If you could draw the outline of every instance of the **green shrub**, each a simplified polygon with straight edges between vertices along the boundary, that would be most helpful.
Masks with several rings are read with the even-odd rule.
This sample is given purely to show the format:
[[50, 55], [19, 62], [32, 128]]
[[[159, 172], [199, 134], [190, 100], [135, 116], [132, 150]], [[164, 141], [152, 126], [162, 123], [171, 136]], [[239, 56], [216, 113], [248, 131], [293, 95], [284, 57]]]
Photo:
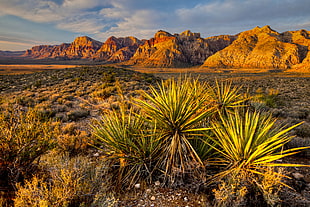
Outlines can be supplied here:
[[198, 171], [203, 169], [203, 162], [191, 144], [190, 140], [199, 135], [201, 131], [208, 130], [205, 126], [205, 121], [214, 111], [208, 91], [209, 89], [207, 85], [199, 82], [190, 78], [181, 78], [176, 81], [174, 79], [170, 79], [158, 85], [158, 89], [151, 86], [149, 95], [146, 91], [141, 92], [144, 99], [137, 99], [135, 100], [145, 114], [145, 120], [149, 122], [151, 125], [156, 126], [156, 131], [158, 139], [160, 143], [160, 162], [164, 172], [170, 183], [174, 183], [177, 177], [183, 177], [186, 173], [190, 174], [191, 173], [198, 175], [202, 172]]
[[263, 180], [262, 176], [268, 175], [275, 178], [272, 180], [277, 181], [272, 185], [277, 186], [286, 185], [277, 177], [280, 175], [273, 170], [270, 171], [270, 167], [283, 166], [300, 166], [302, 165], [293, 164], [277, 163], [276, 161], [290, 155], [295, 154], [308, 147], [302, 147], [283, 150], [282, 149], [285, 144], [291, 141], [292, 137], [288, 135], [288, 132], [300, 124], [284, 129], [276, 125], [276, 120], [271, 117], [271, 115], [261, 114], [257, 112], [251, 112], [247, 110], [236, 110], [233, 114], [229, 114], [226, 116], [221, 116], [221, 119], [217, 121], [213, 121], [211, 125], [214, 136], [209, 138], [215, 143], [212, 147], [219, 152], [220, 156], [215, 160], [214, 164], [217, 165], [221, 164], [224, 168], [212, 178], [218, 181], [219, 180], [226, 179], [228, 182], [238, 186], [237, 189], [240, 190], [245, 186], [248, 191], [250, 191], [256, 188], [263, 192], [262, 195], [269, 199], [272, 194], [267, 191], [263, 185]]
[[122, 188], [131, 187], [142, 180], [151, 180], [152, 174], [156, 169], [157, 153], [158, 142], [155, 136], [151, 134], [152, 131], [145, 130], [146, 128], [144, 121], [141, 117], [134, 114], [132, 110], [126, 111], [124, 107], [120, 107], [120, 111], [113, 110], [106, 113], [101, 120], [96, 121], [93, 126], [95, 138], [94, 139], [94, 143], [103, 147], [98, 149], [103, 151], [108, 159], [113, 161], [113, 169], [115, 169], [114, 175], [115, 185], [118, 188]]

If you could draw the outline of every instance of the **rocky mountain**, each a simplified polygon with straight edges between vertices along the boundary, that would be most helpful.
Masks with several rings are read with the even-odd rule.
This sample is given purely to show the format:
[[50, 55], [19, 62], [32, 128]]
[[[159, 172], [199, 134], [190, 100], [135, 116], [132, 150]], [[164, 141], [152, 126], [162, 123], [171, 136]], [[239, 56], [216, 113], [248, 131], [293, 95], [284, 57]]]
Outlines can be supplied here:
[[111, 62], [121, 62], [129, 60], [134, 54], [137, 48], [145, 42], [133, 37], [117, 38], [113, 36], [109, 38], [108, 38], [98, 51], [96, 53], [93, 57], [93, 59], [98, 60], [103, 60]]
[[24, 56], [41, 59], [48, 58], [60, 59], [64, 60], [77, 59], [87, 59], [92, 58], [92, 57], [97, 51], [101, 47], [102, 43], [91, 38], [86, 36], [82, 36], [84, 37], [77, 37], [72, 43], [68, 44], [69, 43], [64, 43], [60, 45], [45, 45], [35, 46], [25, 52]]
[[188, 30], [178, 34], [174, 34], [161, 30], [155, 33], [154, 37], [148, 40], [140, 40], [134, 37], [124, 37], [118, 38], [113, 36], [109, 38], [103, 43], [85, 36], [76, 38], [72, 43], [64, 43], [60, 45], [45, 45], [35, 46], [31, 49], [26, 51], [23, 56], [39, 59], [49, 58], [62, 60], [83, 59], [104, 62], [118, 63], [121, 62], [127, 65], [135, 65], [141, 67], [181, 67], [200, 66], [204, 68], [251, 68], [284, 69], [310, 71], [310, 32], [305, 30], [294, 31], [290, 31], [279, 33], [268, 26], [256, 27], [250, 30], [234, 35], [222, 35], [205, 38], [201, 38], [200, 33], [194, 33]]
[[185, 31], [180, 34], [175, 34], [173, 35], [165, 31], [160, 30], [156, 33], [154, 37], [147, 41], [141, 46], [137, 49], [135, 55], [126, 63], [128, 64], [145, 66], [146, 67], [179, 67], [200, 65], [204, 62], [206, 58], [229, 45], [236, 37], [227, 35], [220, 36], [204, 39], [200, 37], [200, 33], [193, 33], [189, 30]]
[[240, 33], [235, 41], [230, 45], [222, 50], [207, 58], [202, 67], [221, 68], [261, 68], [284, 69], [292, 68], [292, 67], [301, 63], [306, 59], [309, 49], [309, 33], [305, 31], [286, 32], [281, 34], [273, 30], [268, 26], [261, 27], [255, 27], [254, 29]]

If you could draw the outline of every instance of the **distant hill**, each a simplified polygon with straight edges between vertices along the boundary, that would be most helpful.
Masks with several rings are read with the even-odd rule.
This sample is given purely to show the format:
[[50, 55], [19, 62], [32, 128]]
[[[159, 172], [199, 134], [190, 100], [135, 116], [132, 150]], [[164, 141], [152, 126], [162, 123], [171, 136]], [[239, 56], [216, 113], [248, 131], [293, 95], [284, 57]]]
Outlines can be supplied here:
[[[118, 38], [113, 36], [109, 38], [103, 43], [86, 36], [77, 38], [71, 43], [64, 43], [60, 45], [45, 45], [35, 46], [23, 53], [23, 55], [17, 54], [25, 58], [60, 60], [86, 60], [96, 62], [121, 63], [125, 65], [134, 65], [144, 67], [184, 67], [199, 66], [210, 69], [215, 68], [255, 68], [278, 69], [288, 69], [298, 71], [308, 71], [310, 67], [310, 32], [305, 30], [294, 31], [290, 31], [279, 33], [268, 26], [263, 27], [256, 27], [250, 30], [241, 32], [235, 35], [222, 35], [206, 38], [202, 38], [200, 33], [193, 33], [188, 30], [178, 34], [174, 34], [161, 30], [155, 33], [154, 37], [148, 40], [140, 40], [134, 37], [122, 37]], [[10, 57], [10, 52], [6, 52], [0, 51], [0, 56]]]
[[26, 52], [24, 51], [4, 51], [0, 50], [0, 57], [18, 57], [24, 54]]
[[206, 59], [202, 67], [209, 67], [240, 68], [261, 68], [284, 69], [288, 69], [296, 66], [309, 65], [310, 55], [309, 51], [310, 41], [309, 37], [310, 33], [304, 30], [279, 33], [273, 30], [268, 26], [261, 27], [263, 28], [257, 27], [249, 31], [241, 32], [233, 43], [227, 47]]

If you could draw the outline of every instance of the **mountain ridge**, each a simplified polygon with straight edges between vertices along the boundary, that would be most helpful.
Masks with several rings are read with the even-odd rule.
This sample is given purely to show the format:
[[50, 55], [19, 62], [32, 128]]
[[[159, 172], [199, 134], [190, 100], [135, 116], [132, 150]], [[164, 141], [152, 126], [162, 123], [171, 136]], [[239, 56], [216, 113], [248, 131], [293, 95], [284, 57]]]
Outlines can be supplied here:
[[302, 29], [295, 31], [288, 31], [280, 33], [272, 29], [269, 25], [258, 27], [232, 35], [221, 35], [204, 38], [198, 33], [193, 33], [189, 29], [179, 34], [172, 34], [163, 30], [156, 32], [153, 37], [147, 40], [141, 40], [135, 37], [119, 37], [111, 36], [104, 42], [98, 41], [86, 36], [78, 37], [71, 43], [63, 43], [59, 45], [43, 45], [35, 46], [25, 52], [22, 56], [35, 59], [72, 60], [88, 60], [105, 63], [121, 63], [125, 65], [129, 65], [147, 67], [186, 67], [197, 66], [210, 69], [217, 68], [252, 68], [304, 70], [309, 70], [310, 62], [310, 32]]

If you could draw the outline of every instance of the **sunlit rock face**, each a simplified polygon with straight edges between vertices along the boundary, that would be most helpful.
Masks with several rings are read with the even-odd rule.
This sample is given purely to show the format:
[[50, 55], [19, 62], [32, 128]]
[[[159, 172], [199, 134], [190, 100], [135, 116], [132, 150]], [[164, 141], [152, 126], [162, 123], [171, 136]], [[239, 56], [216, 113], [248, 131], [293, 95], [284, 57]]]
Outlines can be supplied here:
[[82, 36], [84, 37], [77, 37], [72, 43], [68, 44], [69, 43], [64, 43], [60, 45], [45, 45], [35, 46], [25, 52], [24, 56], [28, 56], [41, 59], [46, 58], [61, 59], [65, 60], [74, 59], [87, 59], [92, 58], [99, 48], [101, 47], [102, 43], [91, 38], [86, 36]]
[[200, 65], [204, 62], [206, 58], [213, 54], [217, 51], [226, 47], [234, 40], [234, 36], [221, 36], [213, 37], [205, 39], [201, 38], [199, 33], [192, 33], [191, 31], [187, 30], [179, 34], [175, 34], [173, 35], [165, 31], [160, 30], [151, 39], [146, 41], [143, 45], [139, 47], [133, 57], [128, 62], [128, 64], [139, 65], [147, 67], [184, 67], [191, 66]]
[[106, 41], [96, 53], [93, 58], [94, 59], [99, 60], [103, 60], [111, 62], [122, 62], [130, 59], [133, 55], [138, 47], [144, 43], [140, 40], [134, 37], [117, 38], [113, 36], [109, 38]]
[[309, 49], [309, 33], [305, 31], [287, 32], [281, 34], [273, 30], [268, 25], [263, 27], [255, 27], [254, 29], [240, 33], [235, 41], [230, 45], [224, 49], [207, 58], [202, 67], [210, 67], [255, 68], [261, 68], [284, 69], [292, 68], [295, 65], [302, 63], [306, 59]]
[[310, 72], [310, 32], [305, 30], [294, 31], [290, 31], [279, 33], [267, 26], [262, 27], [256, 27], [250, 30], [242, 32], [236, 35], [222, 35], [205, 38], [201, 37], [200, 33], [194, 33], [188, 30], [178, 34], [174, 34], [161, 30], [155, 33], [154, 37], [148, 40], [140, 40], [134, 37], [121, 37], [119, 38], [112, 36], [103, 43], [86, 36], [76, 38], [72, 43], [64, 43], [60, 45], [45, 45], [35, 46], [25, 52], [23, 56], [41, 59], [49, 58], [59, 60], [69, 60], [82, 59], [114, 63], [122, 62], [123, 64], [140, 66], [145, 67], [181, 67], [200, 66], [204, 68], [255, 68], [278, 69], [286, 69]]

